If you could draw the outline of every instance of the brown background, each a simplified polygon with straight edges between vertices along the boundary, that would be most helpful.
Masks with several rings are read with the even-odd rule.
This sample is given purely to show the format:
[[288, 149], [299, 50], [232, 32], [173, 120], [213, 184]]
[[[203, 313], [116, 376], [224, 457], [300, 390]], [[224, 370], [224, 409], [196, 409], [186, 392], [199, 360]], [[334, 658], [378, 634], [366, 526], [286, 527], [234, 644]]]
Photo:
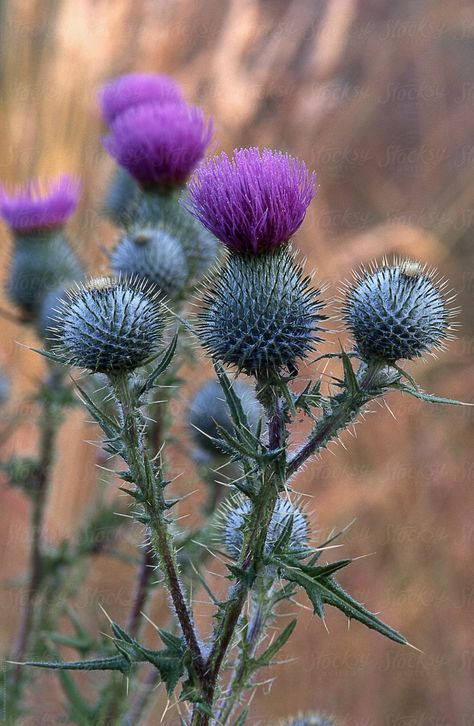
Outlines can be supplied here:
[[[100, 199], [112, 166], [100, 146], [101, 125], [94, 98], [99, 84], [110, 76], [135, 69], [171, 72], [182, 84], [188, 99], [201, 104], [216, 119], [215, 150], [255, 144], [281, 148], [301, 157], [318, 172], [320, 188], [296, 241], [313, 269], [331, 285], [328, 296], [356, 265], [386, 254], [403, 252], [439, 266], [457, 289], [462, 310], [460, 338], [439, 359], [409, 366], [422, 385], [430, 391], [471, 400], [473, 396], [472, 241], [474, 185], [474, 9], [469, 1], [387, 0], [210, 0], [142, 1], [13, 0], [1, 3], [0, 178], [11, 183], [68, 171], [82, 175], [85, 193], [70, 232], [92, 272], [104, 268], [106, 258], [100, 248], [112, 245], [116, 232], [99, 217]], [[313, 529], [321, 534], [358, 518], [345, 537], [344, 554], [374, 554], [352, 566], [341, 578], [345, 586], [424, 652], [401, 648], [354, 623], [349, 630], [342, 614], [328, 612], [328, 632], [305, 609], [284, 656], [299, 660], [280, 666], [275, 685], [258, 690], [250, 723], [271, 724], [299, 709], [321, 709], [348, 726], [444, 726], [473, 724], [472, 676], [474, 653], [469, 638], [474, 596], [472, 577], [473, 510], [471, 441], [473, 413], [470, 409], [440, 408], [392, 395], [389, 403], [397, 421], [382, 407], [357, 428], [358, 438], [343, 437], [347, 450], [338, 445], [299, 475], [295, 488], [311, 495]], [[62, 431], [54, 485], [49, 499], [46, 538], [56, 543], [78, 528], [96, 487], [95, 450], [82, 442], [97, 435], [78, 409]], [[0, 511], [0, 558], [7, 587], [2, 590], [2, 645], [9, 646], [16, 625], [22, 588], [12, 586], [24, 568], [28, 538], [28, 505], [17, 490], [2, 489]], [[19, 406], [27, 419], [4, 448], [4, 455], [35, 451], [34, 406], [23, 403], [41, 371], [40, 358], [15, 342], [38, 343], [27, 329], [2, 320], [0, 363], [13, 377], [13, 393], [4, 420]], [[75, 603], [95, 631], [107, 629], [98, 601], [118, 620], [126, 618], [133, 568], [104, 558], [94, 562]], [[61, 697], [54, 674], [47, 674], [33, 691], [34, 714], [23, 723], [56, 723], [61, 715]], [[183, 493], [196, 488], [197, 477], [176, 446], [171, 452], [176, 473], [187, 466], [175, 489]], [[5, 277], [10, 240], [1, 226], [1, 259]], [[195, 373], [176, 407], [179, 416], [196, 385]], [[201, 631], [207, 630], [210, 607], [198, 604]], [[160, 691], [151, 724], [159, 721], [165, 701]], [[164, 623], [163, 602], [154, 605], [154, 618]], [[193, 496], [187, 508], [197, 510], [200, 493]], [[122, 536], [133, 542], [138, 532], [132, 528]], [[178, 722], [173, 711], [163, 723]]]

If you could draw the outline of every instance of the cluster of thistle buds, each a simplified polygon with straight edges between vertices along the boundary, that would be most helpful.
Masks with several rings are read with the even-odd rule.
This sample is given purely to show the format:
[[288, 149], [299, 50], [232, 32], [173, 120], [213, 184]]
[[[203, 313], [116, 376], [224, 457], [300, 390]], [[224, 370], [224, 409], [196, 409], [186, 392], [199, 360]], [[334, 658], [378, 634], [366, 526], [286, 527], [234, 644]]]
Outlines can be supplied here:
[[[23, 321], [33, 323], [44, 340], [48, 359], [108, 378], [117, 415], [111, 418], [83, 393], [83, 401], [106, 435], [107, 451], [122, 456], [129, 469], [123, 474], [134, 503], [133, 515], [145, 527], [178, 621], [181, 637], [165, 635], [167, 666], [163, 666], [161, 651], [148, 650], [114, 623], [118, 656], [82, 664], [80, 668], [116, 669], [128, 674], [137, 663], [153, 663], [170, 692], [182, 681], [181, 699], [192, 706], [189, 724], [228, 723], [253, 681], [257, 669], [268, 665], [293, 632], [291, 623], [267, 650], [261, 651], [266, 626], [275, 618], [279, 601], [304, 590], [316, 614], [323, 618], [326, 604], [403, 645], [407, 640], [346, 593], [333, 576], [351, 560], [322, 565], [318, 562], [327, 543], [314, 547], [307, 514], [293, 488], [292, 478], [309, 458], [320, 452], [357, 418], [368, 402], [396, 390], [433, 402], [458, 403], [422, 393], [400, 363], [440, 350], [455, 328], [446, 282], [427, 266], [408, 259], [385, 260], [360, 271], [343, 287], [340, 314], [353, 340], [353, 350], [332, 354], [343, 365], [335, 396], [323, 392], [321, 377], [298, 393], [292, 389], [301, 365], [317, 355], [330, 315], [321, 290], [305, 272], [292, 243], [316, 191], [316, 178], [301, 161], [278, 149], [243, 148], [204, 159], [213, 131], [201, 108], [187, 104], [178, 85], [169, 77], [151, 74], [130, 74], [106, 84], [99, 96], [103, 119], [109, 130], [102, 144], [117, 163], [102, 210], [121, 229], [110, 258], [110, 273], [89, 280], [62, 228], [78, 204], [79, 183], [65, 175], [44, 190], [33, 184], [13, 195], [1, 192], [0, 212], [13, 233], [14, 245], [7, 290]], [[200, 388], [187, 410], [196, 461], [209, 472], [217, 472], [225, 461], [235, 467], [227, 470], [229, 497], [220, 489], [213, 521], [214, 543], [227, 556], [231, 586], [229, 597], [217, 603], [215, 628], [206, 639], [197, 633], [191, 604], [181, 579], [169, 514], [177, 500], [168, 497], [162, 460], [153, 456], [146, 439], [147, 421], [141, 413], [182, 353], [178, 341], [187, 336], [199, 344], [214, 365], [217, 377]], [[292, 450], [288, 425], [301, 413], [310, 417], [313, 426], [307, 440]], [[241, 649], [230, 682], [223, 682], [223, 669], [233, 645]], [[317, 715], [293, 719], [293, 724], [330, 724]], [[185, 305], [196, 295], [199, 311], [190, 315]], [[246, 619], [245, 602], [250, 602], [254, 615]], [[246, 721], [243, 709], [237, 723]]]

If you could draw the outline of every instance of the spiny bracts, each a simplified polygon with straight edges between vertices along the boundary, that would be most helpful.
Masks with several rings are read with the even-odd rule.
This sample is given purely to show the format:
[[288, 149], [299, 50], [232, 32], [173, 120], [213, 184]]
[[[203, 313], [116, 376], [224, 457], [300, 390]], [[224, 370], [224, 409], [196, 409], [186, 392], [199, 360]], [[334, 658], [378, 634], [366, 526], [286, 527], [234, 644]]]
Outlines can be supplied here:
[[356, 275], [354, 283], [348, 285], [343, 306], [343, 317], [354, 337], [357, 352], [363, 360], [393, 363], [401, 359], [413, 359], [427, 352], [442, 348], [443, 341], [450, 336], [450, 319], [455, 311], [448, 309], [450, 298], [446, 299], [443, 294], [447, 282], [437, 279], [434, 271], [414, 261], [403, 259], [389, 264], [385, 261], [379, 266], [373, 266]]
[[320, 321], [326, 317], [320, 313], [322, 305], [319, 299], [319, 290], [312, 287], [310, 279], [304, 276], [302, 269], [288, 249], [282, 249], [270, 255], [251, 256], [229, 255], [225, 265], [217, 277], [209, 282], [210, 286], [204, 296], [204, 311], [199, 314], [197, 326], [201, 342], [212, 357], [262, 380], [277, 377], [285, 370], [294, 374], [297, 360], [306, 357], [319, 339]]
[[[234, 429], [228, 406], [225, 400], [224, 394], [218, 381], [212, 380], [204, 384], [198, 391], [194, 397], [189, 408], [188, 415], [192, 438], [198, 448], [217, 456], [222, 456], [222, 452], [215, 445], [209, 437], [215, 438], [219, 437], [217, 425], [225, 429], [228, 433], [232, 434]], [[233, 384], [234, 393], [238, 396], [252, 432], [256, 431], [259, 422], [263, 414], [262, 408], [252, 388], [246, 383], [236, 380]]]
[[187, 262], [180, 242], [170, 234], [162, 227], [149, 228], [145, 227], [136, 229], [119, 241], [111, 256], [111, 266], [114, 274], [143, 280], [154, 292], [161, 292], [169, 301], [176, 301], [182, 298], [185, 290], [188, 277]]
[[112, 376], [135, 369], [144, 364], [160, 351], [165, 321], [158, 296], [147, 291], [144, 285], [138, 281], [103, 277], [77, 286], [68, 292], [68, 299], [61, 303], [52, 337], [52, 351], [67, 364]]
[[[265, 543], [265, 554], [271, 554], [277, 542], [292, 517], [291, 534], [286, 548], [288, 553], [298, 554], [304, 552], [308, 546], [309, 534], [309, 528], [306, 516], [300, 507], [283, 498], [279, 498], [272, 515]], [[231, 498], [221, 506], [219, 526], [224, 545], [230, 557], [236, 560], [241, 556], [243, 544], [243, 532], [251, 511], [251, 502], [247, 499], [240, 496]]]

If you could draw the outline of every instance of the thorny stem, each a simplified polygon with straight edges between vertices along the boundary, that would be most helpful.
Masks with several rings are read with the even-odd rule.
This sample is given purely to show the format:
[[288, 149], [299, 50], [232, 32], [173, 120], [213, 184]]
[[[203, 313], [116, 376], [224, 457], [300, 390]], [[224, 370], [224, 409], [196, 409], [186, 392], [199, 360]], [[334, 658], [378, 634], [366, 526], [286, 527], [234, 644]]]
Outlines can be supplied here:
[[[245, 603], [247, 596], [253, 585], [256, 576], [261, 569], [267, 532], [282, 483], [279, 471], [278, 460], [271, 460], [266, 467], [262, 477], [260, 490], [253, 502], [246, 533], [242, 555], [239, 564], [242, 574], [232, 588], [214, 636], [213, 644], [205, 666], [204, 679], [202, 685], [202, 694], [208, 709], [212, 710], [217, 685], [223, 663]], [[278, 394], [275, 390], [267, 388], [267, 398], [264, 402], [267, 414], [268, 422], [269, 448], [273, 450], [279, 449], [284, 442], [285, 436], [284, 416]], [[208, 726], [211, 717], [196, 706], [192, 718], [192, 726]]]
[[148, 519], [151, 541], [165, 578], [166, 582], [182, 632], [191, 656], [193, 666], [198, 678], [202, 678], [204, 670], [204, 663], [198, 639], [178, 573], [175, 553], [168, 533], [167, 522], [164, 515], [166, 504], [160, 484], [156, 480], [151, 462], [143, 440], [143, 422], [139, 420], [139, 415], [129, 388], [129, 380], [125, 377], [118, 377], [112, 381], [123, 414], [123, 441], [129, 466], [136, 485], [140, 491], [142, 504]]
[[[260, 638], [264, 630], [270, 614], [268, 607], [268, 601], [271, 592], [271, 588], [264, 587], [255, 594], [255, 598], [252, 604], [252, 610], [246, 637], [246, 644], [248, 655], [253, 656], [258, 646]], [[217, 722], [220, 726], [224, 726], [231, 717], [240, 700], [241, 694], [246, 686], [246, 677], [245, 660], [242, 653], [239, 661], [229, 681], [229, 689], [218, 717]]]
[[[58, 405], [54, 400], [54, 393], [61, 388], [61, 376], [51, 365], [42, 389], [41, 401], [42, 405], [40, 421], [41, 429], [38, 463], [31, 484], [32, 501], [31, 522], [31, 537], [29, 561], [29, 579], [26, 596], [26, 600], [21, 617], [19, 629], [13, 652], [13, 660], [19, 664], [24, 660], [30, 644], [35, 606], [43, 576], [42, 532], [45, 508], [54, 459], [56, 436], [61, 420], [58, 410]], [[25, 669], [20, 665], [16, 665], [13, 672], [12, 683], [12, 692], [15, 702], [20, 698], [24, 679]]]
[[347, 427], [357, 416], [365, 405], [371, 400], [379, 396], [381, 392], [373, 391], [374, 381], [380, 370], [381, 365], [373, 364], [364, 369], [362, 373], [358, 378], [359, 393], [353, 396], [346, 391], [331, 399], [331, 408], [321, 416], [307, 440], [299, 450], [289, 459], [286, 472], [288, 478], [292, 477], [310, 457], [316, 454], [338, 435], [340, 430]]

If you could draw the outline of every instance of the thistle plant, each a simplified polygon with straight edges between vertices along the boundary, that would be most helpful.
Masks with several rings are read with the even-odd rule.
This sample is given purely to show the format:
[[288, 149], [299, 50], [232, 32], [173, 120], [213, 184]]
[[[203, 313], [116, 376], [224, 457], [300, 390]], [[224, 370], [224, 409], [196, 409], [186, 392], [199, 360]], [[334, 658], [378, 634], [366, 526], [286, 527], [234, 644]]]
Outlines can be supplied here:
[[[281, 604], [303, 594], [320, 620], [329, 606], [404, 647], [407, 639], [346, 592], [338, 582], [338, 573], [352, 563], [351, 557], [325, 563], [323, 555], [340, 533], [318, 543], [296, 489], [295, 475], [355, 421], [371, 402], [399, 392], [433, 403], [464, 404], [422, 392], [402, 363], [440, 349], [453, 333], [451, 296], [433, 272], [413, 260], [384, 261], [361, 272], [343, 288], [340, 313], [353, 339], [353, 349], [326, 356], [318, 351], [330, 317], [322, 290], [304, 270], [293, 241], [315, 193], [315, 177], [300, 160], [278, 150], [248, 148], [202, 160], [212, 132], [200, 109], [186, 105], [176, 85], [162, 77], [131, 76], [118, 81], [102, 92], [103, 114], [111, 129], [103, 145], [136, 182], [133, 209], [128, 209], [111, 260], [112, 275], [82, 279], [65, 289], [63, 276], [45, 289], [42, 330], [48, 330], [48, 340], [42, 351], [50, 366], [78, 369], [105, 389], [106, 402], [80, 381], [75, 383], [81, 402], [102, 431], [105, 453], [121, 461], [121, 489], [129, 498], [129, 515], [146, 535], [135, 592], [130, 595], [130, 616], [126, 624], [109, 621], [113, 638], [108, 644], [91, 637], [75, 640], [78, 658], [63, 662], [50, 645], [50, 659], [28, 659], [27, 665], [58, 670], [68, 700], [70, 720], [79, 723], [139, 723], [149, 698], [159, 682], [176, 704], [176, 722], [195, 726], [245, 724], [260, 672], [273, 665], [297, 624], [296, 618], [280, 627]], [[178, 372], [189, 347], [189, 341], [210, 359], [216, 377], [202, 386], [187, 407], [187, 425], [203, 486], [212, 489], [198, 529], [186, 530], [176, 513], [179, 498], [169, 477], [170, 399], [180, 384]], [[140, 624], [150, 594], [152, 569], [157, 569], [169, 603], [168, 626], [156, 629], [161, 643], [144, 641]], [[334, 357], [341, 370], [330, 390], [320, 376], [301, 387], [298, 369], [314, 358]], [[229, 588], [223, 599], [212, 591], [206, 572], [206, 560], [215, 549], [225, 558]], [[94, 696], [86, 696], [69, 675], [74, 670], [111, 671], [111, 677]], [[201, 587], [214, 605], [211, 627], [197, 628], [192, 594]], [[287, 724], [333, 724], [332, 720], [314, 713], [285, 719]], [[307, 416], [312, 428], [303, 441], [294, 442], [293, 422]], [[190, 315], [186, 304], [198, 289], [198, 311]], [[278, 630], [275, 639], [268, 639], [269, 628]], [[136, 684], [142, 684], [140, 695], [133, 696]], [[130, 699], [124, 685], [132, 683]]]

